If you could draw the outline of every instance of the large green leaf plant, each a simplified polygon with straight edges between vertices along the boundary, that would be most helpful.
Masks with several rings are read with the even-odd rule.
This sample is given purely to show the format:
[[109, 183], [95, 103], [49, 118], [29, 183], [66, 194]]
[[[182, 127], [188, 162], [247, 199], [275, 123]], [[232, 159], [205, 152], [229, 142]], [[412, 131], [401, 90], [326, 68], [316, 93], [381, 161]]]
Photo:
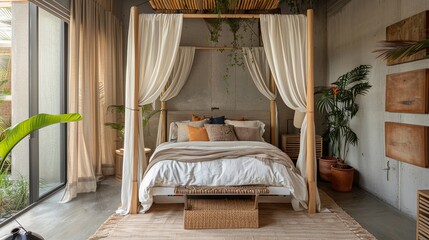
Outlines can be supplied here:
[[326, 114], [327, 131], [325, 135], [329, 138], [331, 146], [332, 155], [337, 158], [344, 161], [346, 160], [350, 145], [358, 145], [358, 138], [355, 132], [350, 127], [350, 121], [358, 113], [359, 106], [355, 99], [361, 95], [366, 95], [371, 87], [367, 77], [372, 66], [366, 65], [360, 65], [349, 72], [341, 76], [330, 86], [317, 89], [315, 93], [321, 95], [316, 104], [319, 111]]
[[8, 128], [4, 130], [1, 134], [3, 139], [0, 143], [0, 162], [7, 157], [7, 156], [16, 144], [21, 141], [24, 137], [33, 132], [47, 126], [58, 123], [64, 123], [69, 122], [78, 121], [82, 119], [81, 115], [77, 113], [72, 113], [70, 114], [60, 114], [56, 115], [46, 114], [38, 114], [29, 118], [29, 119], [23, 121], [14, 126]]

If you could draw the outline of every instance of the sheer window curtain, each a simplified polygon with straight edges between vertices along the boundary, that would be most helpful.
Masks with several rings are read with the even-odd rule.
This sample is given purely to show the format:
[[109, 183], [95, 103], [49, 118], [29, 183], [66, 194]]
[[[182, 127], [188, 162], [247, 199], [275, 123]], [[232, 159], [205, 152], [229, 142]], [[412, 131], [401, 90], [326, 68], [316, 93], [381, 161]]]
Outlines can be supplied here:
[[[263, 46], [261, 47], [255, 47], [251, 48], [246, 47], [242, 48], [244, 61], [248, 69], [253, 81], [260, 93], [264, 95], [268, 99], [273, 102], [274, 100], [276, 125], [277, 125], [277, 105], [275, 102], [277, 95], [276, 93], [272, 93], [267, 84], [270, 79], [270, 70]], [[276, 132], [276, 140], [278, 139], [278, 132]], [[275, 145], [279, 146], [278, 145], [277, 141], [276, 141]], [[277, 126], [276, 129], [278, 131]]]
[[[260, 15], [261, 33], [267, 59], [271, 70], [279, 93], [286, 105], [290, 108], [297, 111], [306, 113], [306, 63], [307, 49], [306, 45], [307, 27], [306, 23], [307, 19], [305, 15]], [[305, 116], [301, 127], [300, 150], [297, 162], [297, 168], [301, 171], [301, 175], [307, 179], [306, 166], [306, 145], [307, 119]], [[320, 201], [318, 197], [318, 205], [320, 210]]]
[[122, 34], [122, 24], [117, 18], [103, 8], [95, 0], [72, 0], [70, 4], [71, 8], [70, 18], [69, 53], [69, 67], [68, 112], [79, 112], [83, 117], [82, 121], [69, 125], [68, 132], [67, 180], [66, 189], [61, 202], [66, 202], [76, 197], [78, 193], [96, 191], [96, 182], [105, 176], [114, 174], [114, 156], [116, 132], [103, 125], [108, 121], [114, 121], [114, 116], [107, 115], [107, 106], [121, 102], [117, 99], [116, 86], [123, 84]]
[[[139, 67], [140, 71], [139, 80], [139, 90], [138, 103], [140, 106], [154, 102], [160, 95], [167, 83], [173, 67], [179, 47], [183, 20], [181, 14], [140, 14], [139, 19], [135, 19], [131, 13], [128, 35], [127, 64], [126, 69], [126, 100], [124, 153], [122, 186], [121, 199], [121, 206], [116, 212], [120, 214], [128, 214], [130, 210], [131, 206], [133, 167], [134, 141], [134, 134], [138, 134], [139, 157], [138, 162], [138, 183], [142, 180], [143, 174], [147, 166], [145, 159], [144, 146], [143, 129], [139, 107], [134, 105], [135, 66], [134, 31], [133, 31], [135, 24], [139, 24], [139, 50]], [[138, 114], [139, 120], [138, 124], [138, 129], [134, 129], [134, 114]]]
[[[180, 92], [182, 88], [185, 84], [187, 80], [191, 70], [194, 58], [195, 52], [195, 47], [180, 47], [175, 61], [173, 69], [170, 76], [168, 86], [166, 91], [162, 92], [160, 96], [161, 103], [161, 107], [165, 106], [166, 102], [177, 96]], [[162, 109], [160, 115], [158, 129], [156, 146], [157, 146], [165, 141], [166, 131], [167, 131], [166, 124], [166, 109]]]

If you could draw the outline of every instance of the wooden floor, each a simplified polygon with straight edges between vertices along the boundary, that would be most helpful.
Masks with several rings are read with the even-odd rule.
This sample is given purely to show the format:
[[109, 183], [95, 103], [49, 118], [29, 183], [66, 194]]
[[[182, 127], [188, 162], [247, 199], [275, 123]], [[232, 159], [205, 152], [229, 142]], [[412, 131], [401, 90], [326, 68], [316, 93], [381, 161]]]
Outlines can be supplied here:
[[[99, 184], [97, 193], [80, 194], [78, 198], [66, 204], [57, 203], [62, 195], [62, 190], [17, 218], [25, 228], [40, 234], [46, 239], [78, 240], [82, 239], [86, 239], [93, 234], [104, 221], [116, 210], [120, 203], [120, 190], [121, 184], [113, 178], [108, 179]], [[383, 240], [399, 240], [415, 239], [415, 221], [397, 211], [397, 210], [384, 203], [365, 191], [356, 187], [351, 193], [337, 193], [330, 190], [329, 185], [321, 182], [320, 187], [326, 192], [348, 213], [377, 238]], [[13, 222], [0, 228], [0, 236], [6, 235], [13, 228], [18, 225]]]

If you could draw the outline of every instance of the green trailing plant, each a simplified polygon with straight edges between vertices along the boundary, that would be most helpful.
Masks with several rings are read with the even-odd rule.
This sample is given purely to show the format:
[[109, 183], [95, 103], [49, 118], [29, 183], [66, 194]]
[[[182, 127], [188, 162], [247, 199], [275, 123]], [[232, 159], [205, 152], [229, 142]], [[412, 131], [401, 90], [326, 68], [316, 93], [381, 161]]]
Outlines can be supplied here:
[[341, 76], [330, 86], [317, 89], [315, 93], [321, 95], [316, 104], [318, 110], [326, 115], [326, 120], [327, 130], [326, 135], [329, 139], [332, 147], [332, 155], [344, 161], [346, 160], [350, 145], [358, 145], [358, 138], [355, 132], [350, 127], [350, 121], [358, 112], [359, 106], [356, 100], [358, 96], [366, 95], [372, 86], [369, 83], [367, 76], [371, 68], [369, 65], [361, 65]]
[[[104, 125], [109, 127], [115, 130], [117, 130], [118, 134], [118, 138], [122, 141], [124, 140], [125, 122], [125, 106], [123, 105], [112, 105], [108, 106], [107, 111], [113, 113], [117, 113], [116, 120], [115, 122], [106, 122]], [[141, 107], [142, 121], [143, 127], [147, 126], [151, 117], [152, 117], [156, 114], [162, 110], [154, 110], [151, 104], [146, 104]]]
[[379, 44], [379, 48], [374, 51], [375, 53], [379, 53], [378, 58], [381, 58], [385, 60], [389, 60], [393, 61], [399, 59], [413, 55], [421, 51], [429, 48], [429, 39], [418, 41], [381, 41]]
[[302, 13], [306, 10], [310, 8], [313, 8], [314, 2], [317, 0], [280, 0], [280, 4], [285, 3], [288, 5], [290, 12], [294, 14], [298, 14]]

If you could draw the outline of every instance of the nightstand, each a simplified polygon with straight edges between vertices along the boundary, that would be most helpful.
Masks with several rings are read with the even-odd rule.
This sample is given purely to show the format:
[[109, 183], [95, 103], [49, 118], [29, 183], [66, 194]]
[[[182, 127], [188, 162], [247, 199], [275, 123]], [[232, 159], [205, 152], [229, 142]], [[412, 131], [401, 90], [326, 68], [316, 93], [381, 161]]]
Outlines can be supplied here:
[[[281, 134], [281, 148], [285, 153], [289, 155], [289, 156], [295, 164], [296, 163], [298, 156], [300, 148], [300, 135], [296, 134]], [[319, 134], [315, 136], [316, 140], [316, 159], [320, 158], [322, 155], [322, 138]]]

